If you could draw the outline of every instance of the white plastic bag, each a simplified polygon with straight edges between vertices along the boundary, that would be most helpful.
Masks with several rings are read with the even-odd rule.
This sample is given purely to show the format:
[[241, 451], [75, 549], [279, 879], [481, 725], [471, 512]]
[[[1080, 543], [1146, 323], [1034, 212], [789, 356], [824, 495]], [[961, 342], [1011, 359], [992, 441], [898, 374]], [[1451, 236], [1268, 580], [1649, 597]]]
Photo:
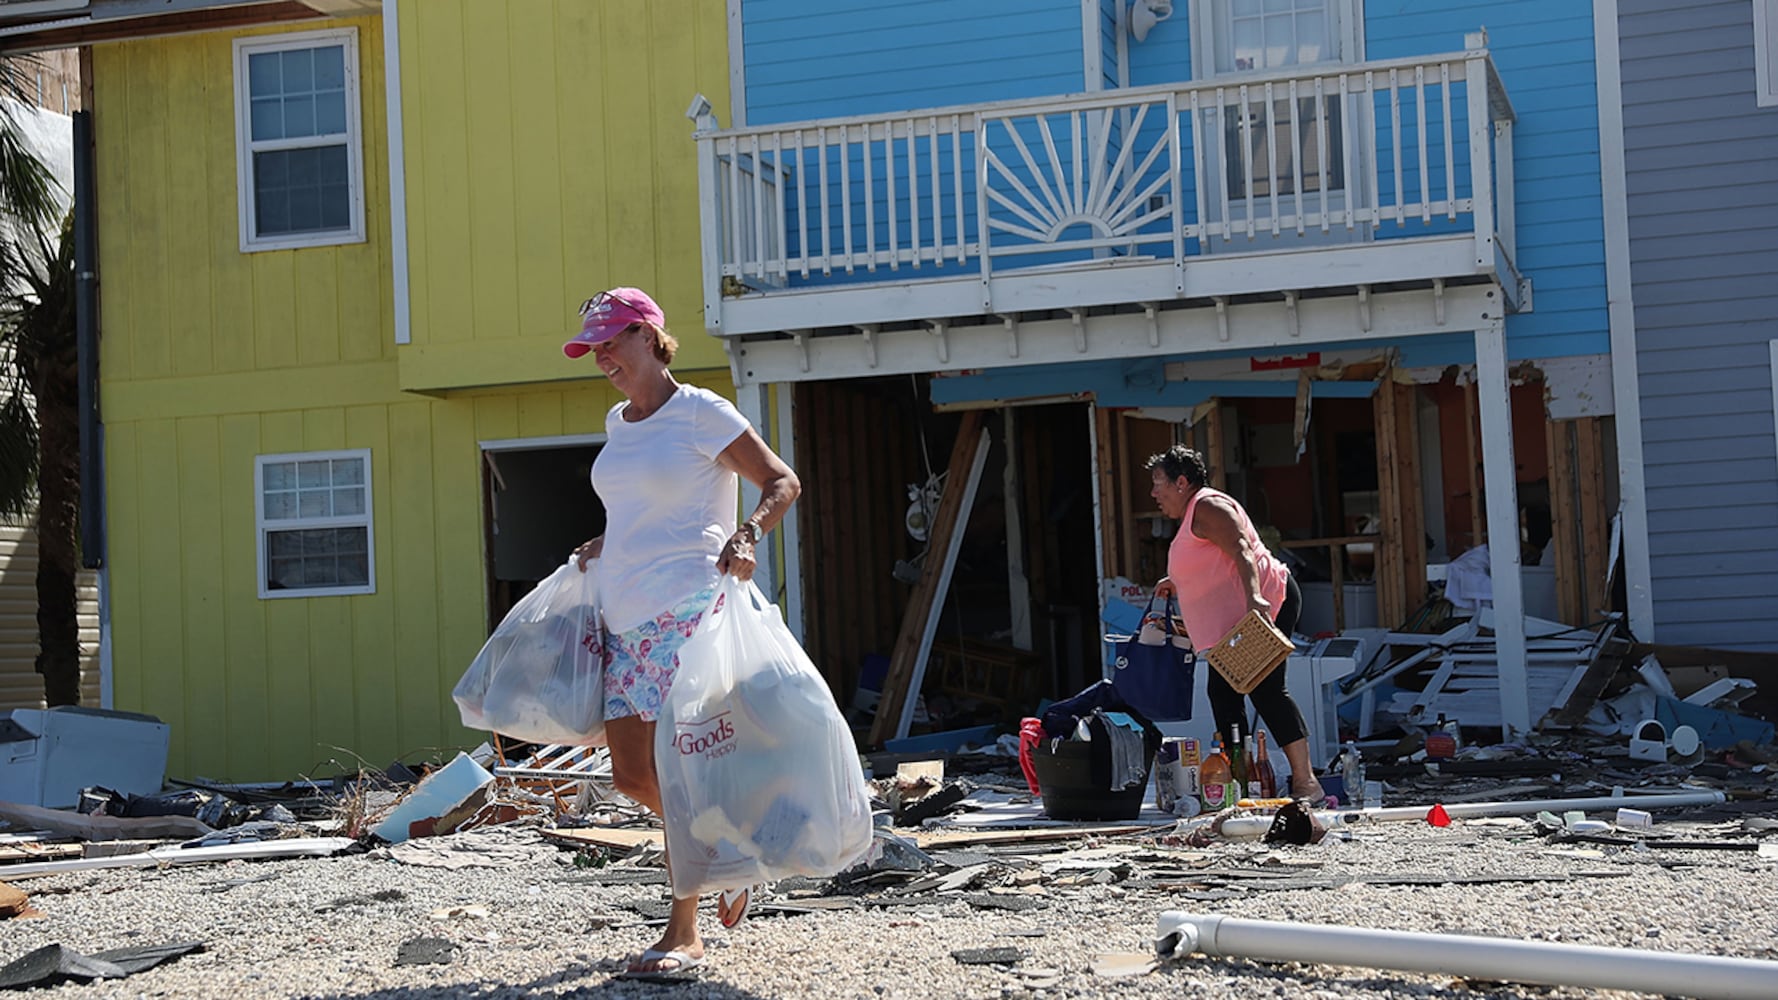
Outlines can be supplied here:
[[849, 867], [872, 847], [870, 800], [854, 740], [826, 684], [779, 614], [755, 585], [725, 576], [695, 633], [679, 651], [680, 665], [657, 722], [655, 756], [665, 814], [671, 879], [675, 895], [684, 897], [796, 875], [828, 876]]
[[597, 560], [591, 560], [583, 574], [571, 558], [518, 602], [498, 626], [453, 691], [464, 725], [539, 744], [603, 745], [603, 633], [599, 616]]

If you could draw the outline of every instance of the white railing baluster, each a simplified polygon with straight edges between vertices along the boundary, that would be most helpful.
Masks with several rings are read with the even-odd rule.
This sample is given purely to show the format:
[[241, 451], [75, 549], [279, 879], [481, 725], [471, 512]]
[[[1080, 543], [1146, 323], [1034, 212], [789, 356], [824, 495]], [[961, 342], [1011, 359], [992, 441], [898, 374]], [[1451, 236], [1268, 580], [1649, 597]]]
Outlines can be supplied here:
[[788, 281], [789, 273], [787, 229], [788, 206], [785, 186], [788, 175], [784, 165], [782, 142], [783, 136], [782, 132], [773, 132], [773, 141], [775, 178], [772, 188], [772, 198], [776, 219], [776, 245], [773, 249], [772, 254], [775, 271], [782, 278]]
[[1094, 134], [1090, 156], [1091, 170], [1085, 198], [1082, 202], [1082, 210], [1090, 214], [1097, 214], [1094, 205], [1103, 205], [1108, 198], [1107, 181], [1110, 176], [1108, 159], [1111, 128], [1113, 116], [1109, 108], [1096, 113], [1096, 118], [1089, 118], [1089, 131]]
[[1303, 197], [1303, 180], [1301, 158], [1301, 145], [1300, 110], [1297, 81], [1293, 79], [1289, 83], [1288, 91], [1289, 109], [1289, 117], [1288, 122], [1291, 134], [1291, 159], [1293, 174], [1293, 191], [1295, 206], [1295, 228], [1298, 235], [1303, 235], [1305, 231], [1305, 213]]
[[850, 275], [855, 273], [855, 256], [851, 210], [850, 181], [849, 127], [841, 124], [839, 132], [839, 158], [838, 162], [841, 182], [842, 210], [842, 226], [846, 274]]
[[1417, 140], [1419, 159], [1421, 214], [1423, 224], [1429, 224], [1431, 220], [1431, 193], [1429, 173], [1429, 145], [1426, 132], [1425, 66], [1416, 66], [1415, 70], [1416, 86]]
[[1220, 193], [1220, 214], [1222, 222], [1222, 234], [1225, 241], [1232, 239], [1232, 211], [1228, 179], [1230, 162], [1228, 158], [1227, 135], [1230, 126], [1234, 124], [1225, 120], [1231, 111], [1226, 103], [1226, 89], [1219, 87], [1216, 91], [1216, 111], [1217, 117], [1215, 131], [1218, 154], [1216, 165], [1217, 180]]
[[1454, 127], [1451, 106], [1451, 90], [1452, 86], [1449, 63], [1440, 63], [1441, 88], [1441, 102], [1445, 163], [1445, 186], [1447, 219], [1453, 221], [1458, 217], [1455, 189]]
[[974, 116], [974, 129], [976, 137], [976, 159], [977, 223], [978, 253], [980, 258], [981, 296], [984, 312], [993, 311], [992, 293], [991, 250], [989, 231], [988, 184], [988, 131], [983, 116], [979, 113]]
[[[1067, 209], [1064, 204], [1067, 194], [1064, 171], [1055, 145], [1047, 114], [1039, 113], [1035, 117], [1050, 166], [1050, 173], [1046, 174], [1034, 161], [1017, 131], [1011, 124], [1011, 118], [1002, 120], [1053, 212], [1059, 216], [1067, 214]], [[1054, 191], [1048, 181], [1052, 176], [1056, 182]]]
[[[954, 196], [953, 202], [957, 240], [956, 260], [959, 265], [965, 264], [967, 255], [966, 214], [964, 208], [964, 188], [961, 152], [961, 116], [952, 115], [950, 123]], [[978, 147], [984, 139], [977, 131], [976, 140]], [[982, 179], [978, 177], [978, 186]]]
[[1082, 115], [1078, 110], [1070, 114], [1071, 138], [1071, 148], [1073, 164], [1072, 183], [1073, 193], [1070, 207], [1077, 214], [1083, 206], [1082, 177], [1084, 171]]
[[740, 166], [741, 148], [740, 139], [730, 139], [728, 144], [730, 152], [726, 203], [730, 205], [730, 259], [735, 263], [736, 277], [743, 277], [746, 272], [746, 263], [743, 248], [744, 209], [742, 203], [742, 188], [740, 178]]
[[1204, 113], [1201, 101], [1201, 91], [1194, 89], [1191, 93], [1191, 131], [1195, 197], [1197, 216], [1197, 233], [1200, 244], [1199, 254], [1207, 253], [1211, 229], [1209, 208], [1208, 183], [1205, 174], [1208, 164], [1207, 150], [1203, 136], [1202, 118]]
[[[1179, 110], [1177, 93], [1169, 93], [1167, 97], [1166, 140], [1169, 146], [1169, 196], [1173, 234], [1173, 260], [1175, 276], [1175, 295], [1183, 295], [1185, 290], [1184, 277], [1186, 229], [1182, 194], [1179, 189], [1183, 176], [1183, 157], [1179, 139]], [[1131, 129], [1132, 133], [1139, 131], [1139, 126], [1148, 105], [1143, 103], [1136, 118], [1137, 125]]]
[[1315, 79], [1319, 191], [1320, 205], [1320, 229], [1325, 234], [1330, 232], [1329, 205], [1329, 190], [1330, 185], [1328, 148], [1329, 136], [1325, 87], [1325, 79], [1319, 76]]
[[763, 177], [764, 169], [760, 154], [761, 146], [758, 133], [751, 137], [750, 147], [752, 184], [752, 202], [750, 215], [754, 247], [754, 274], [762, 279], [766, 276], [767, 240], [768, 223], [765, 217], [766, 206]]
[[909, 252], [912, 268], [920, 268], [920, 258], [919, 167], [916, 144], [914, 120], [910, 118], [903, 121], [906, 132], [907, 177], [909, 209]]
[[939, 130], [937, 117], [929, 117], [927, 123], [929, 145], [930, 189], [933, 216], [932, 223], [934, 243], [932, 259], [936, 265], [942, 265], [944, 258], [944, 228], [942, 212], [942, 195], [939, 153]]
[[[1123, 133], [1118, 156], [1105, 172], [1102, 178], [1105, 182], [1102, 189], [1095, 190], [1086, 210], [1091, 215], [1101, 215], [1109, 203], [1120, 179], [1130, 166], [1130, 159], [1141, 130], [1149, 104], [1138, 105], [1133, 121], [1127, 121], [1122, 125]], [[1107, 115], [1108, 124], [1111, 118]]]
[[795, 132], [796, 150], [795, 180], [799, 229], [798, 235], [800, 274], [806, 280], [810, 275], [809, 232], [809, 219], [806, 201], [806, 135], [799, 129]]
[[884, 122], [886, 210], [886, 220], [888, 228], [888, 263], [891, 271], [899, 271], [899, 216], [897, 192], [897, 172], [893, 122]]
[[867, 123], [864, 127], [863, 146], [863, 202], [865, 210], [865, 259], [867, 271], [876, 272], [878, 263], [875, 220], [874, 148], [875, 126]]
[[830, 194], [829, 190], [827, 130], [824, 126], [817, 130], [819, 170], [819, 192], [822, 254], [821, 259], [821, 269], [824, 276], [831, 276], [833, 257], [831, 242]]
[[1404, 207], [1404, 181], [1402, 169], [1404, 140], [1402, 136], [1400, 124], [1401, 119], [1400, 112], [1399, 77], [1397, 69], [1391, 69], [1389, 82], [1392, 128], [1392, 148], [1395, 196], [1394, 201], [1395, 218], [1398, 228], [1405, 224]]
[[1378, 162], [1381, 157], [1380, 139], [1374, 126], [1374, 119], [1376, 104], [1374, 71], [1366, 71], [1365, 76], [1365, 107], [1367, 114], [1367, 120], [1373, 123], [1370, 130], [1372, 139], [1372, 155], [1368, 156], [1370, 178], [1370, 189], [1372, 194], [1370, 210], [1371, 218], [1371, 226], [1373, 230], [1380, 228], [1382, 217], [1382, 195], [1379, 178], [1380, 169]]
[[1242, 181], [1241, 185], [1245, 211], [1246, 236], [1251, 240], [1255, 237], [1253, 178], [1251, 159], [1252, 142], [1251, 137], [1252, 116], [1250, 112], [1249, 89], [1244, 83], [1240, 88], [1241, 107], [1240, 116], [1241, 143], [1240, 154], [1241, 174]]
[[1280, 234], [1279, 199], [1278, 189], [1280, 180], [1277, 158], [1277, 134], [1276, 101], [1274, 86], [1271, 82], [1266, 82], [1264, 90], [1264, 99], [1266, 130], [1264, 141], [1267, 150], [1268, 198], [1271, 234], [1275, 237]]
[[1345, 223], [1347, 231], [1351, 231], [1356, 227], [1358, 206], [1362, 189], [1362, 182], [1354, 168], [1355, 146], [1362, 138], [1364, 117], [1352, 113], [1355, 102], [1350, 93], [1348, 76], [1342, 72], [1339, 77], [1341, 107], [1344, 118], [1342, 130], [1343, 138], [1342, 146], [1344, 162], [1343, 176], [1346, 188], [1346, 202]]

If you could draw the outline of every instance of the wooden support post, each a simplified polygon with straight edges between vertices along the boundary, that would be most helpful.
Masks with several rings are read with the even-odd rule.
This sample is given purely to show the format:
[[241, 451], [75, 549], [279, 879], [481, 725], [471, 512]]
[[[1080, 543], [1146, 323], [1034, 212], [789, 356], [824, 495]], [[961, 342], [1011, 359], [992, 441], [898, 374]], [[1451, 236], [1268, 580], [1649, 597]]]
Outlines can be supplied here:
[[1573, 421], [1546, 420], [1546, 445], [1551, 503], [1551, 520], [1554, 543], [1554, 572], [1556, 584], [1559, 620], [1570, 625], [1584, 624], [1584, 588], [1578, 550], [1578, 530], [1573, 461]]
[[1120, 509], [1117, 470], [1121, 424], [1108, 408], [1095, 406], [1093, 410], [1097, 437], [1096, 471], [1099, 485], [1099, 528], [1102, 554], [1101, 579], [1121, 576], [1121, 551], [1118, 513]]
[[1478, 466], [1478, 410], [1476, 386], [1473, 380], [1464, 383], [1464, 401], [1465, 413], [1464, 422], [1467, 459], [1466, 476], [1470, 501], [1470, 548], [1482, 544], [1486, 537], [1483, 519], [1484, 504], [1477, 472]]
[[945, 486], [935, 515], [919, 582], [915, 583], [894, 647], [869, 736], [871, 745], [879, 745], [889, 736], [907, 731], [903, 719], [907, 703], [915, 697], [931, 640], [931, 625], [949, 584], [949, 572], [962, 531], [982, 463], [978, 453], [984, 450], [983, 411], [973, 409], [963, 414], [945, 478]]
[[1581, 544], [1582, 613], [1588, 621], [1610, 605], [1610, 597], [1605, 590], [1608, 573], [1608, 518], [1603, 494], [1604, 450], [1600, 418], [1592, 417], [1575, 421], [1576, 439], [1575, 457]]
[[1401, 509], [1402, 567], [1405, 603], [1403, 618], [1394, 624], [1402, 623], [1424, 603], [1426, 592], [1425, 502], [1420, 475], [1419, 388], [1411, 384], [1394, 383], [1398, 497]]
[[1211, 398], [1204, 422], [1207, 444], [1203, 457], [1209, 468], [1208, 478], [1210, 487], [1219, 490], [1226, 490], [1227, 480], [1226, 476], [1227, 452], [1225, 444], [1222, 406], [1219, 399]]
[[1378, 495], [1380, 531], [1375, 550], [1374, 576], [1376, 583], [1378, 621], [1391, 629], [1398, 626], [1406, 619], [1406, 582], [1403, 575], [1404, 545], [1398, 461], [1396, 423], [1397, 397], [1390, 374], [1386, 371], [1373, 397], [1373, 424], [1377, 453]]

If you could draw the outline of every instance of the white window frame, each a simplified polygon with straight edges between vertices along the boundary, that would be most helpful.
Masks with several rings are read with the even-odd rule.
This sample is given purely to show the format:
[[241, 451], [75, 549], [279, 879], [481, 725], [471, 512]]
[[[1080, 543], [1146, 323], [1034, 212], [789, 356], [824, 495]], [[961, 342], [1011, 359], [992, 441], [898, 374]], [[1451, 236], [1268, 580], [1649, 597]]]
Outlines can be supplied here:
[[[258, 595], [262, 599], [299, 598], [374, 594], [376, 590], [374, 515], [371, 456], [370, 449], [350, 449], [346, 450], [256, 455], [254, 474]], [[362, 527], [366, 530], [367, 582], [362, 586], [309, 587], [290, 589], [271, 589], [268, 585], [267, 530], [286, 531], [294, 530]], [[359, 458], [364, 466], [363, 486], [365, 494], [363, 515], [298, 518], [282, 518], [268, 523], [265, 513], [264, 470], [268, 464], [344, 459]]]
[[[366, 241], [364, 182], [358, 35], [356, 27], [237, 38], [234, 42], [234, 76], [238, 204], [240, 247], [242, 253], [361, 243]], [[251, 130], [251, 97], [248, 72], [249, 55], [337, 45], [344, 47], [345, 112], [350, 226], [345, 230], [260, 237], [257, 232], [254, 192], [253, 155], [256, 151], [299, 148], [320, 144], [310, 139], [253, 142]]]
[[1778, 107], [1778, 0], [1752, 0], [1757, 105], [1761, 107]]

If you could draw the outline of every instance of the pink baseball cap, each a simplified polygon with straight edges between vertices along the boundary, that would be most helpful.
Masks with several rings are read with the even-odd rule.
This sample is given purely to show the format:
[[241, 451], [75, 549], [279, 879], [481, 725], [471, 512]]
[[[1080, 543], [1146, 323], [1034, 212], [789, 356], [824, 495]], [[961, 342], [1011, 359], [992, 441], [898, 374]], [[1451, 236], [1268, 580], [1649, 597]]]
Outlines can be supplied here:
[[649, 295], [635, 287], [618, 287], [599, 293], [582, 304], [580, 311], [583, 321], [580, 333], [562, 347], [568, 358], [579, 358], [591, 351], [593, 346], [611, 339], [632, 325], [642, 323], [665, 328], [664, 313]]

